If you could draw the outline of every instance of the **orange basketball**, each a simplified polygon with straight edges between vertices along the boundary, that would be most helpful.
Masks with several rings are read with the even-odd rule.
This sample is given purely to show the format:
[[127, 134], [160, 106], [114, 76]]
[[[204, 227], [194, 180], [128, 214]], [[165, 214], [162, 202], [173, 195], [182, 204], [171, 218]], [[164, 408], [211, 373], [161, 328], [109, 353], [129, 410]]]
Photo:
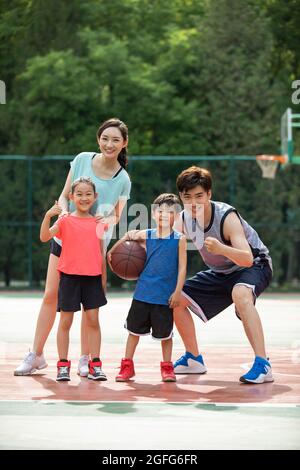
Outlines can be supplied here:
[[138, 241], [124, 241], [112, 252], [111, 257], [111, 267], [113, 272], [119, 277], [126, 280], [137, 280], [144, 267], [146, 259], [146, 251], [141, 245]]

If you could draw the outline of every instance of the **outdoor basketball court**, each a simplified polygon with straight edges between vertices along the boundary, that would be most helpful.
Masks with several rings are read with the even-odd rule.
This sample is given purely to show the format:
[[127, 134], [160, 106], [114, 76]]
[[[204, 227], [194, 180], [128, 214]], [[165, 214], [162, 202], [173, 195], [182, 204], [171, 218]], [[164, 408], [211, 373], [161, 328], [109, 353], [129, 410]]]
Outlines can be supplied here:
[[[258, 300], [257, 305], [264, 325], [268, 353], [272, 364], [275, 382], [258, 385], [240, 384], [238, 378], [250, 367], [253, 358], [240, 322], [231, 307], [207, 324], [196, 319], [198, 338], [208, 370], [207, 375], [179, 376], [177, 383], [161, 383], [159, 364], [161, 355], [160, 344], [149, 337], [142, 338], [135, 358], [136, 374], [135, 380], [129, 383], [116, 383], [115, 379], [127, 336], [123, 325], [131, 300], [130, 294], [112, 294], [108, 296], [108, 304], [101, 312], [103, 369], [109, 378], [107, 382], [96, 383], [76, 375], [79, 354], [80, 313], [76, 313], [71, 333], [70, 358], [72, 362], [71, 383], [59, 383], [55, 382], [57, 357], [55, 341], [57, 322], [46, 345], [45, 354], [49, 367], [39, 373], [25, 377], [14, 377], [13, 371], [31, 344], [42, 294], [1, 293], [0, 298], [1, 307], [0, 326], [0, 364], [1, 370], [0, 401], [0, 448], [5, 449], [233, 449], [300, 449], [300, 335], [299, 326], [300, 294], [283, 295], [267, 294]], [[184, 351], [179, 336], [175, 331], [173, 358], [177, 358]]]

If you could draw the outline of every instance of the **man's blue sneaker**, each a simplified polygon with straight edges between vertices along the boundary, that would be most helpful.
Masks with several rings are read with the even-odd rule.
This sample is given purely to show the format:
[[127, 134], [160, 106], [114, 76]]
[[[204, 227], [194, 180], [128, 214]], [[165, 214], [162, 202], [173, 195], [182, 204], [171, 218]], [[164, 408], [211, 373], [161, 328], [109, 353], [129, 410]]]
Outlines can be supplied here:
[[268, 360], [258, 356], [256, 356], [252, 367], [247, 374], [240, 377], [240, 381], [244, 383], [249, 383], [260, 384], [266, 382], [272, 382], [274, 381], [272, 373], [271, 365]]
[[175, 374], [205, 374], [207, 371], [206, 367], [203, 360], [202, 355], [197, 356], [197, 357], [192, 354], [188, 352], [187, 352], [177, 360], [174, 364], [174, 370]]

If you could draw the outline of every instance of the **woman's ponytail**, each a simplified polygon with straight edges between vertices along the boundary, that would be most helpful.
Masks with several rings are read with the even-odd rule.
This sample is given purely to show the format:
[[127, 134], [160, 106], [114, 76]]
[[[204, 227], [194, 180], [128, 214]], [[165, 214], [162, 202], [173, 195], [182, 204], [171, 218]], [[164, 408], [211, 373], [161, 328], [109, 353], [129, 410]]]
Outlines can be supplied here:
[[125, 146], [121, 151], [118, 156], [118, 161], [122, 167], [123, 168], [125, 169], [126, 168], [128, 163], [127, 153], [127, 149]]

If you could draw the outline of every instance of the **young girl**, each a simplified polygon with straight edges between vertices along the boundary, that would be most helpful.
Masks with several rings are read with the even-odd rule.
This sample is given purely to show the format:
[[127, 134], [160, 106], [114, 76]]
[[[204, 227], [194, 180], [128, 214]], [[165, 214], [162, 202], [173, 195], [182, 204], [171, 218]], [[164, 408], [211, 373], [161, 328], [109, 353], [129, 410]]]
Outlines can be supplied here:
[[98, 237], [104, 230], [104, 224], [99, 221], [98, 226], [95, 218], [90, 214], [90, 210], [96, 200], [97, 196], [94, 183], [89, 178], [81, 177], [72, 184], [70, 198], [74, 204], [75, 211], [58, 219], [50, 229], [51, 218], [61, 213], [61, 207], [57, 203], [47, 211], [41, 225], [40, 238], [42, 242], [46, 242], [56, 236], [62, 240], [62, 250], [58, 265], [60, 276], [58, 296], [58, 309], [61, 313], [57, 336], [57, 343], [59, 359], [57, 366], [57, 381], [69, 381], [71, 361], [68, 360], [69, 338], [69, 331], [72, 324], [74, 312], [79, 310], [83, 304], [88, 334], [88, 346], [92, 360], [88, 362], [89, 368], [88, 378], [95, 380], [106, 380], [106, 375], [101, 371], [102, 364], [100, 358], [100, 329], [98, 317], [100, 307], [107, 303], [104, 292], [105, 288], [105, 282], [102, 278], [103, 266], [106, 260], [103, 256], [102, 243]]
[[[62, 209], [62, 215], [68, 211], [68, 196], [72, 182], [81, 176], [89, 176], [94, 183], [99, 196], [92, 208], [92, 213], [96, 215], [97, 221], [104, 217], [104, 210], [112, 212], [105, 218], [105, 222], [109, 224], [109, 229], [106, 234], [104, 251], [106, 248], [112, 235], [113, 226], [119, 222], [123, 210], [130, 195], [131, 184], [129, 176], [125, 169], [127, 162], [128, 129], [124, 123], [117, 119], [110, 119], [102, 124], [97, 131], [97, 140], [101, 153], [86, 152], [80, 153], [71, 163], [71, 168], [67, 177], [64, 188], [59, 198], [59, 204]], [[32, 352], [27, 353], [24, 359], [14, 372], [15, 375], [28, 375], [47, 366], [43, 353], [43, 349], [55, 320], [59, 279], [57, 268], [61, 251], [61, 241], [56, 238], [51, 240], [50, 253], [44, 296], [37, 323]], [[82, 314], [81, 337], [81, 357], [79, 361], [78, 372], [81, 376], [87, 376], [89, 353], [87, 342], [86, 316]]]

